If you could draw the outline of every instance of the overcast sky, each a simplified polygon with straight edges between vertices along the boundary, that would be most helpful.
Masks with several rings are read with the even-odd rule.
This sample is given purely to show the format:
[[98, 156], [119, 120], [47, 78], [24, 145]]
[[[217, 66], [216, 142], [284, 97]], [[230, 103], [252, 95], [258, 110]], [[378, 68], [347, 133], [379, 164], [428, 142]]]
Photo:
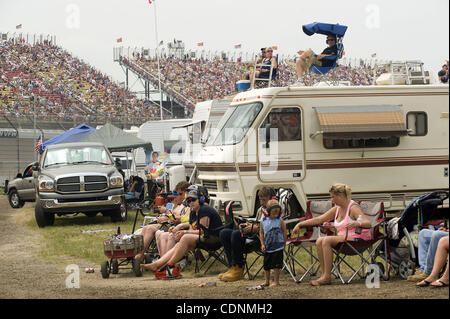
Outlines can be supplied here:
[[[319, 1], [279, 0], [156, 0], [158, 37], [166, 43], [175, 39], [184, 41], [187, 49], [196, 49], [197, 42], [204, 42], [204, 50], [234, 51], [234, 45], [241, 44], [243, 52], [257, 52], [262, 46], [277, 45], [279, 53], [293, 55], [300, 49], [309, 47], [318, 52], [326, 46], [324, 36], [317, 35], [309, 37], [301, 31], [301, 25], [315, 21], [344, 24], [349, 27], [344, 39], [344, 43], [347, 57], [369, 58], [375, 52], [380, 59], [422, 59], [427, 67], [436, 74], [449, 55], [449, 0], [325, 0]], [[112, 47], [117, 46], [116, 39], [122, 37], [124, 46], [156, 48], [154, 8], [147, 0], [0, 0], [0, 32], [17, 32], [55, 35], [60, 46], [119, 81], [124, 81], [124, 73], [118, 64], [113, 62]], [[16, 30], [18, 24], [22, 24], [22, 29]]]

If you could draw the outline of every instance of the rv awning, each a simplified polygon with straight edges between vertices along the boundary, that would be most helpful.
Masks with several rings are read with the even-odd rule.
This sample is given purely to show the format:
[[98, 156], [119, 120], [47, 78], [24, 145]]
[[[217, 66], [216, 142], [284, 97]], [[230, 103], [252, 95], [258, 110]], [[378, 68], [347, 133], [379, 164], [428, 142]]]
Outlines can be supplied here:
[[346, 139], [363, 138], [373, 138], [399, 136], [407, 135], [407, 130], [405, 121], [399, 106], [346, 106], [344, 107], [315, 107], [316, 111], [324, 138], [342, 138]]

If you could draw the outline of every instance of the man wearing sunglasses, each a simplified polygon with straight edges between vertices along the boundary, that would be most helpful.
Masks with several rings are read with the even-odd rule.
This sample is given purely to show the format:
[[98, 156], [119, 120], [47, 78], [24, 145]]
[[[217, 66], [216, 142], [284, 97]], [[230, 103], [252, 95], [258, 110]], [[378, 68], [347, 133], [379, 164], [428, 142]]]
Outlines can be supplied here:
[[330, 56], [337, 55], [338, 51], [336, 40], [336, 36], [332, 35], [328, 35], [326, 40], [328, 47], [323, 50], [321, 54], [317, 55], [310, 49], [303, 51], [298, 51], [299, 57], [296, 62], [296, 71], [298, 78], [298, 83], [303, 83], [303, 75], [305, 70], [309, 70], [312, 64], [325, 67], [332, 66], [333, 62], [331, 61], [321, 60], [325, 57]]
[[142, 268], [149, 270], [154, 271], [156, 278], [163, 279], [180, 278], [181, 276], [179, 267], [176, 263], [183, 258], [186, 253], [195, 249], [199, 241], [211, 243], [218, 243], [220, 227], [224, 225], [217, 211], [212, 207], [206, 204], [206, 195], [200, 189], [191, 189], [188, 194], [187, 199], [191, 211], [189, 223], [179, 224], [173, 231], [177, 244], [160, 258], [156, 261], [150, 264], [141, 265]]

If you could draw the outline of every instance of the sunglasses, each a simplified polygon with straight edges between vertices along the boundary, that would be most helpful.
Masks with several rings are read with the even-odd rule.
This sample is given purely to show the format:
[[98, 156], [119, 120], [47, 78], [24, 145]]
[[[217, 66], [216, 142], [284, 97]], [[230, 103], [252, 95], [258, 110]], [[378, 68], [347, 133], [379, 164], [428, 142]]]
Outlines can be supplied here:
[[186, 200], [189, 205], [191, 202], [194, 202], [198, 200], [193, 198], [189, 198]]

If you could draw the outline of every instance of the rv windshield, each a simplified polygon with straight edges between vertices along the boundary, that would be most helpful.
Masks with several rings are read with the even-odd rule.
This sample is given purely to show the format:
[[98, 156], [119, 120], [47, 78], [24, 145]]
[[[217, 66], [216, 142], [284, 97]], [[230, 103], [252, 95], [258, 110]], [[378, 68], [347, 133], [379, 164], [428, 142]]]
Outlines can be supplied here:
[[215, 138], [210, 139], [207, 144], [211, 146], [230, 145], [238, 143], [241, 141], [256, 118], [262, 108], [262, 103], [259, 102], [237, 106], [233, 111], [229, 113], [227, 111], [228, 118], [224, 117], [223, 126], [219, 128], [219, 132]]

